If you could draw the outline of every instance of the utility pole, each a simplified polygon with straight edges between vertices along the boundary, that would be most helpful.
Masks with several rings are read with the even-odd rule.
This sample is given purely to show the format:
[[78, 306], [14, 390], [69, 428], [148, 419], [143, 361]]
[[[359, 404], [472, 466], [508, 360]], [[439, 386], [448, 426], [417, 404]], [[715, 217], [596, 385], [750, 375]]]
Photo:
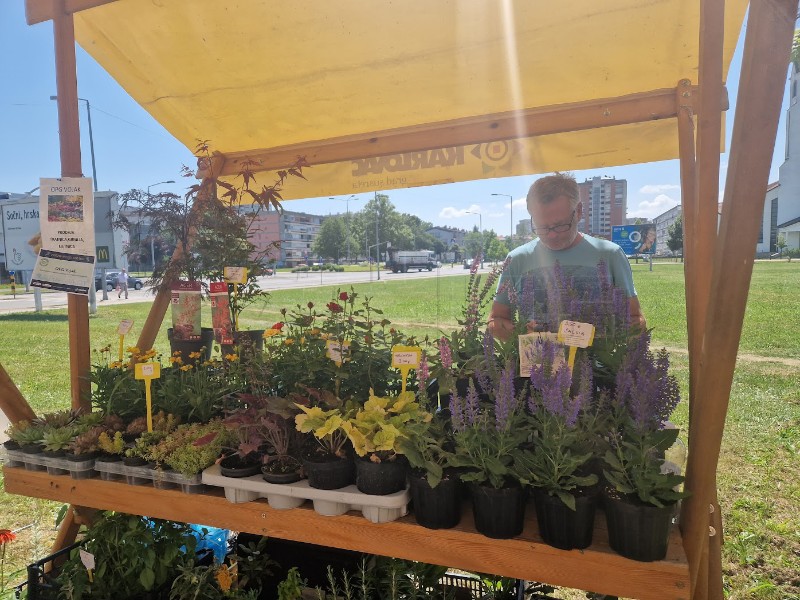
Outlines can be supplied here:
[[377, 193], [375, 190], [374, 195], [376, 207], [375, 227], [376, 247], [376, 258], [377, 276], [377, 280], [380, 280], [380, 256], [379, 225], [379, 206], [377, 197]]

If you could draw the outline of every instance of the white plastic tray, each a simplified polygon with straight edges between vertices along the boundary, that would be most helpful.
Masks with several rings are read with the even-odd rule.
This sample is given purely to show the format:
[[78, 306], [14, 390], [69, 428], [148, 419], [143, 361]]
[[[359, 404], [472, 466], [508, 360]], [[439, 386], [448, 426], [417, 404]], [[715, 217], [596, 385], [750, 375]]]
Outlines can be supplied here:
[[264, 481], [261, 475], [242, 478], [233, 478], [221, 475], [219, 465], [213, 465], [202, 472], [202, 483], [224, 488], [226, 497], [232, 503], [250, 502], [259, 498], [266, 498], [271, 507], [278, 510], [296, 508], [308, 500], [312, 500], [315, 512], [327, 516], [337, 516], [352, 510], [360, 510], [363, 516], [374, 523], [381, 523], [395, 520], [407, 514], [407, 506], [410, 500], [410, 494], [408, 489], [384, 496], [371, 495], [360, 492], [354, 484], [337, 490], [321, 490], [310, 487], [306, 479], [290, 484], [274, 484]]

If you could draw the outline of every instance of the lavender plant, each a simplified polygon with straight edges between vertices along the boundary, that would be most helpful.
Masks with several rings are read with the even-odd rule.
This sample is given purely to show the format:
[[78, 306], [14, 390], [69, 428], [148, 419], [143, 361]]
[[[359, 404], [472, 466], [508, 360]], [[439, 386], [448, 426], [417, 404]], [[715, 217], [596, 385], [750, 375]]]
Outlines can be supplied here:
[[689, 494], [675, 489], [684, 481], [683, 477], [664, 469], [664, 452], [675, 443], [679, 430], [664, 428], [664, 424], [680, 400], [678, 384], [674, 376], [669, 374], [669, 359], [665, 348], [655, 354], [649, 349], [650, 332], [643, 332], [626, 354], [616, 380], [616, 392], [611, 405], [612, 422], [614, 426], [609, 436], [610, 449], [606, 453], [604, 459], [608, 468], [604, 470], [606, 478], [618, 493], [637, 498], [640, 502], [661, 507], [675, 502]]

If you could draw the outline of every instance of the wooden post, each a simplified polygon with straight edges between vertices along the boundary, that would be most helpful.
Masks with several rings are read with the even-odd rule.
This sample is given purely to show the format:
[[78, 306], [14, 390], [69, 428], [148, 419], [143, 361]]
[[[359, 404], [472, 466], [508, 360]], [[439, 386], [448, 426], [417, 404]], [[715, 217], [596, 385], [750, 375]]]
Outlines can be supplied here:
[[[60, 10], [55, 11], [53, 20], [56, 69], [56, 77], [61, 165], [62, 177], [82, 177], [78, 109], [74, 24], [72, 14], [67, 14], [63, 0], [56, 3]], [[73, 408], [90, 409], [90, 348], [88, 296], [68, 294], [69, 341], [70, 355], [71, 401]]]
[[[708, 549], [709, 506], [715, 504], [715, 476], [745, 309], [778, 121], [794, 28], [796, 0], [767, 0], [751, 4], [748, 21], [739, 91], [720, 230], [715, 251], [705, 328], [700, 360], [701, 373], [697, 380], [696, 403], [692, 410], [692, 428], [698, 434], [690, 437], [686, 486], [693, 494], [683, 504], [681, 521], [687, 555], [694, 580], [701, 568], [703, 549]], [[692, 591], [695, 598], [705, 598], [709, 585], [698, 580]], [[716, 572], [716, 565], [707, 572]]]
[[36, 415], [22, 394], [13, 382], [4, 367], [0, 363], [0, 410], [4, 413], [11, 423], [15, 423], [22, 420], [32, 420]]

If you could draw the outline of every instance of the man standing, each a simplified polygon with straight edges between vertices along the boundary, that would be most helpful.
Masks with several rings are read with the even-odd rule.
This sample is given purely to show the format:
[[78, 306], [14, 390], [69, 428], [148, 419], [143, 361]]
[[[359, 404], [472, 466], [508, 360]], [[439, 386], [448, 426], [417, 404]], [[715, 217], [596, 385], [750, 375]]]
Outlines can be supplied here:
[[128, 279], [127, 274], [124, 268], [117, 274], [117, 284], [118, 298], [121, 298], [123, 291], [126, 299], [128, 299]]
[[[646, 326], [633, 283], [630, 265], [626, 256], [615, 243], [578, 233], [578, 224], [582, 216], [582, 204], [579, 199], [578, 184], [573, 176], [565, 174], [557, 174], [539, 179], [531, 186], [527, 198], [527, 207], [532, 219], [532, 231], [539, 237], [511, 251], [508, 257], [509, 262], [500, 279], [488, 322], [489, 330], [498, 339], [508, 339], [513, 330], [513, 308], [507, 289], [512, 286], [518, 295], [522, 294], [526, 282], [532, 282], [540, 307], [547, 287], [554, 284], [556, 261], [560, 266], [562, 271], [582, 293], [598, 285], [597, 268], [601, 262], [605, 264], [610, 282], [615, 286], [624, 290], [628, 297], [631, 325]], [[529, 332], [544, 326], [554, 331], [558, 323], [543, 323], [543, 314], [522, 315], [526, 320]]]

